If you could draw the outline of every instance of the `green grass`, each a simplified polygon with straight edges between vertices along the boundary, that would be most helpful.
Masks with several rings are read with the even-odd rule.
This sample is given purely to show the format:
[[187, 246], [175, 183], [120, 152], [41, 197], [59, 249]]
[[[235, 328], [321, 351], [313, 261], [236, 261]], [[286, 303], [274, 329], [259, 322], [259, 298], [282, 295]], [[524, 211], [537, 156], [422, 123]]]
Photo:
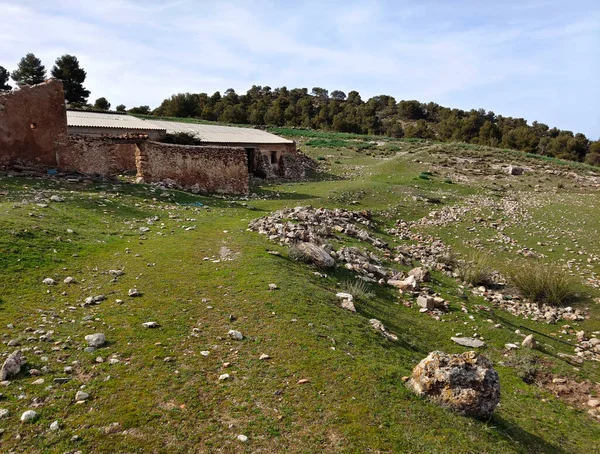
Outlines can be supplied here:
[[[546, 254], [540, 261], [570, 267], [579, 280], [600, 273], [600, 263], [586, 259], [600, 254], [598, 241], [600, 194], [570, 183], [556, 195], [556, 178], [538, 183], [539, 175], [493, 182], [512, 183], [511, 194], [491, 189], [489, 179], [437, 165], [444, 157], [470, 158], [488, 152], [419, 141], [392, 141], [404, 152], [391, 156], [339, 147], [305, 147], [310, 157], [325, 156], [321, 171], [305, 182], [266, 183], [255, 186], [250, 197], [199, 197], [170, 189], [166, 199], [159, 188], [118, 182], [90, 184], [0, 176], [0, 205], [0, 322], [5, 340], [20, 339], [23, 347], [40, 348], [40, 355], [28, 350], [28, 368], [49, 367], [40, 386], [24, 371], [2, 390], [0, 405], [12, 414], [1, 422], [2, 451], [47, 452], [283, 452], [595, 452], [600, 426], [585, 413], [522, 379], [533, 366], [525, 360], [510, 365], [503, 344], [520, 340], [514, 330], [535, 330], [542, 359], [552, 373], [600, 382], [598, 363], [586, 362], [576, 370], [557, 354], [573, 354], [574, 333], [562, 334], [560, 325], [548, 325], [510, 315], [461, 290], [456, 280], [434, 270], [430, 287], [450, 302], [450, 312], [439, 321], [403, 304], [404, 299], [392, 288], [369, 284], [370, 297], [356, 299], [356, 315], [337, 307], [335, 294], [356, 278], [344, 267], [323, 271], [289, 258], [287, 248], [247, 230], [248, 222], [278, 209], [300, 205], [372, 211], [375, 234], [394, 247], [423, 241], [418, 239], [403, 240], [385, 233], [399, 220], [416, 221], [448, 206], [475, 206], [475, 210], [446, 225], [415, 225], [415, 235], [436, 235], [464, 256], [482, 251], [496, 265], [511, 263], [518, 248], [526, 247]], [[503, 387], [501, 405], [489, 422], [456, 416], [411, 394], [400, 379], [433, 349], [457, 354], [466, 350], [449, 340], [458, 332], [481, 335], [488, 345], [484, 353], [494, 361]], [[473, 197], [494, 200], [518, 198], [527, 206], [528, 221], [511, 222], [508, 212], [466, 202]], [[94, 353], [84, 353], [84, 335], [104, 331], [110, 344]], [[587, 300], [592, 316], [583, 322], [569, 322], [573, 330], [600, 331], [597, 306]], [[390, 342], [371, 329], [368, 319], [377, 317], [400, 341]], [[53, 342], [27, 341], [35, 335], [26, 328], [54, 331]], [[35, 406], [40, 419], [27, 425], [19, 422], [20, 413]], [[82, 384], [92, 396], [86, 404], [75, 404], [74, 395]], [[80, 307], [86, 296], [106, 294], [107, 298], [97, 306]], [[76, 369], [68, 384], [56, 385], [66, 364]], [[36, 204], [54, 193], [63, 196], [65, 203]], [[242, 342], [228, 339], [228, 329], [238, 329], [246, 336]], [[331, 141], [356, 139], [319, 132], [315, 137]], [[123, 432], [107, 436], [103, 428], [116, 421]], [[95, 363], [96, 356], [120, 358], [119, 364]], [[365, 244], [340, 236], [334, 246]], [[234, 252], [233, 260], [220, 260], [221, 246]], [[490, 159], [518, 158], [497, 149]], [[488, 224], [500, 218], [507, 224], [501, 232]], [[500, 233], [511, 237], [518, 245], [496, 241]], [[127, 290], [135, 287], [144, 294], [138, 298], [127, 297]], [[126, 274], [114, 280], [109, 269], [123, 269]], [[157, 321], [161, 328], [144, 329], [142, 322]], [[47, 430], [54, 420], [61, 420], [61, 431]], [[41, 284], [46, 276], [58, 281], [56, 287]], [[431, 180], [414, 178], [422, 172], [433, 172]], [[246, 445], [236, 441], [238, 433], [250, 437]], [[385, 259], [386, 264], [403, 271], [410, 269]], [[67, 275], [78, 282], [69, 286], [62, 283]], [[222, 373], [230, 373], [232, 380], [219, 382]], [[258, 359], [263, 352], [272, 356], [267, 362]], [[585, 289], [593, 297], [600, 296], [591, 286]], [[586, 249], [586, 256], [568, 251]], [[2, 353], [14, 350], [4, 345]]]

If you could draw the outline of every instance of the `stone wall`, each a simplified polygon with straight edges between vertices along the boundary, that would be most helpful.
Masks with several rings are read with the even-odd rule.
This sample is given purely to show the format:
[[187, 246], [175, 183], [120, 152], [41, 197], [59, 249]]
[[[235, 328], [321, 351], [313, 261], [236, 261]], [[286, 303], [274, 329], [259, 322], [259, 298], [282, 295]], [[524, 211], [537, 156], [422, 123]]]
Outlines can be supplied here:
[[52, 79], [40, 84], [6, 92], [0, 92], [0, 168], [7, 167], [17, 164], [45, 168], [57, 166], [56, 153], [57, 141], [67, 134], [67, 125], [62, 82]]
[[136, 172], [136, 162], [135, 157], [137, 144], [146, 140], [146, 136], [132, 137], [127, 136], [121, 137], [92, 137], [81, 135], [69, 135], [62, 138], [57, 149], [57, 167], [62, 170], [75, 171], [90, 174], [97, 174], [107, 176], [112, 176], [127, 172]]
[[136, 160], [138, 175], [144, 182], [161, 182], [167, 180], [172, 180], [183, 188], [205, 193], [221, 193], [242, 194], [248, 192], [248, 167], [245, 149], [240, 147], [206, 146], [195, 146], [177, 145], [148, 141], [139, 145], [136, 155]]

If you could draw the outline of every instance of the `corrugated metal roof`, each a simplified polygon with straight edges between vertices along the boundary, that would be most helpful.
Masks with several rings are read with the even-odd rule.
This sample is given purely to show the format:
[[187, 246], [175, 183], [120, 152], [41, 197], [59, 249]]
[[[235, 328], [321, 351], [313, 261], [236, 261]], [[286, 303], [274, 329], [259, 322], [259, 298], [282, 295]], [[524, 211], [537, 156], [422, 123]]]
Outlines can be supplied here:
[[67, 126], [102, 128], [122, 129], [141, 130], [164, 130], [166, 129], [151, 122], [128, 115], [80, 111], [71, 111], [67, 110]]
[[175, 133], [184, 132], [192, 134], [203, 141], [215, 143], [243, 143], [272, 144], [293, 143], [293, 142], [273, 134], [257, 129], [237, 127], [211, 125], [191, 123], [176, 122], [157, 120], [146, 120], [147, 123], [151, 123], [162, 129], [166, 129], [167, 133]]

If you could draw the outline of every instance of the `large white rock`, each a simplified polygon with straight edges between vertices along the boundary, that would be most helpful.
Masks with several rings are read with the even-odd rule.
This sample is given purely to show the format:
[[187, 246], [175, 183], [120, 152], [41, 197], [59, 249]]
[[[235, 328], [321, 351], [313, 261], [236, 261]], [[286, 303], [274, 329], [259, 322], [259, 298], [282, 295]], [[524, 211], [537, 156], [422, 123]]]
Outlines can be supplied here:
[[106, 343], [106, 339], [104, 334], [102, 333], [95, 333], [97, 334], [93, 334], [87, 335], [86, 334], [85, 339], [89, 346], [92, 347], [97, 348], [102, 346]]
[[35, 411], [31, 410], [27, 410], [21, 415], [20, 420], [23, 422], [27, 422], [32, 420], [36, 418], [37, 417], [37, 413]]
[[26, 362], [25, 358], [20, 350], [17, 350], [11, 354], [10, 354], [4, 362], [0, 370], [0, 380], [4, 381], [12, 376], [16, 375], [20, 372], [21, 368]]

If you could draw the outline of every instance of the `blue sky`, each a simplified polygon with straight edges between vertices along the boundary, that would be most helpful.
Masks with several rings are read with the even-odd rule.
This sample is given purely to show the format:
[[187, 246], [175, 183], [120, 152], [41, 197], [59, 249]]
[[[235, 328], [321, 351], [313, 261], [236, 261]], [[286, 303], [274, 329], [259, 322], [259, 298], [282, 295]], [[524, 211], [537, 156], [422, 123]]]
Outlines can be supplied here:
[[0, 65], [12, 70], [25, 53], [34, 52], [50, 70], [56, 58], [65, 53], [75, 54], [88, 74], [85, 86], [92, 91], [91, 100], [104, 95], [113, 104], [157, 106], [165, 97], [177, 92], [223, 92], [230, 87], [243, 94], [252, 85], [339, 89], [345, 91], [358, 90], [364, 99], [381, 94], [466, 109], [484, 108], [506, 116], [522, 117], [584, 134], [593, 139], [600, 139], [600, 2], [588, 0], [508, 1], [323, 1], [85, 0], [0, 0]]

